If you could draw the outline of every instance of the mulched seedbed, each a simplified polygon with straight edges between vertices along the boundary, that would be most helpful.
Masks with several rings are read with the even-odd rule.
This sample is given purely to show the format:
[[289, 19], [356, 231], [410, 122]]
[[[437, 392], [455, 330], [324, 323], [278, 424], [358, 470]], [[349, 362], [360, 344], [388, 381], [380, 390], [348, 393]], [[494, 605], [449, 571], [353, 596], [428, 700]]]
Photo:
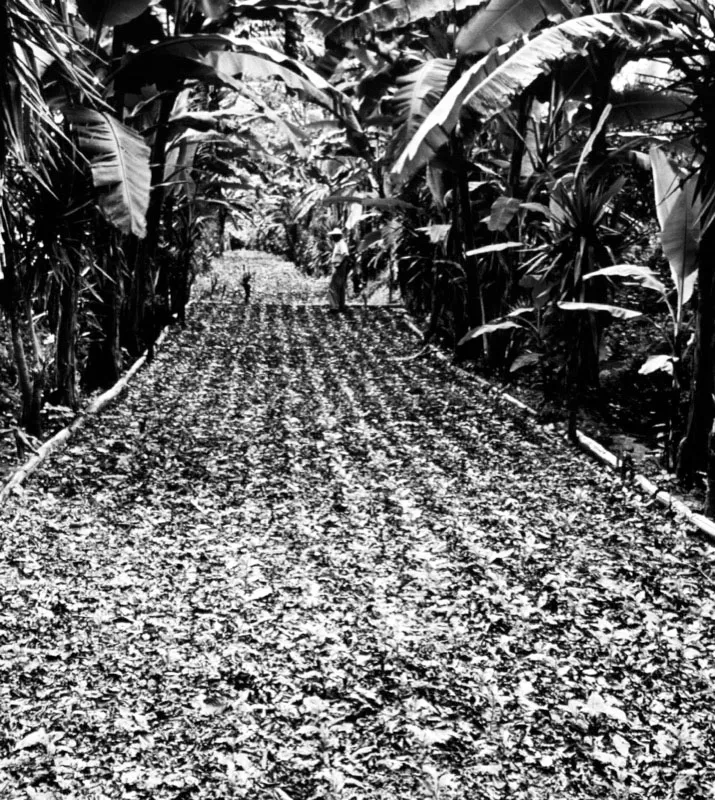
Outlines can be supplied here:
[[242, 303], [235, 262], [225, 262], [214, 285], [199, 291], [185, 330], [176, 330], [118, 403], [93, 421], [0, 510], [0, 797], [10, 800], [236, 798], [284, 800], [386, 800], [504, 798], [705, 798], [715, 789], [715, 649], [715, 552], [616, 479], [542, 429], [485, 394], [470, 376], [421, 349], [398, 309], [356, 308], [335, 316], [318, 303], [325, 281], [289, 291], [278, 277], [285, 266], [269, 264], [281, 302], [258, 280], [254, 303]]

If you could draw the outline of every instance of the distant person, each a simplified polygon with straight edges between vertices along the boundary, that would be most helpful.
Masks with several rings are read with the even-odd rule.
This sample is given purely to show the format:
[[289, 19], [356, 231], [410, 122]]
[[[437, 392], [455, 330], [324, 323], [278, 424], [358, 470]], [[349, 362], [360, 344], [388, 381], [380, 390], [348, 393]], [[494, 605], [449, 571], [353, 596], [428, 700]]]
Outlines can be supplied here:
[[327, 233], [333, 243], [333, 248], [330, 260], [332, 272], [329, 288], [329, 306], [331, 311], [339, 312], [345, 310], [347, 281], [350, 268], [350, 258], [347, 244], [340, 229], [335, 228]]
[[245, 272], [243, 276], [241, 282], [243, 287], [244, 295], [244, 302], [249, 304], [251, 295], [252, 283], [252, 274], [249, 272]]

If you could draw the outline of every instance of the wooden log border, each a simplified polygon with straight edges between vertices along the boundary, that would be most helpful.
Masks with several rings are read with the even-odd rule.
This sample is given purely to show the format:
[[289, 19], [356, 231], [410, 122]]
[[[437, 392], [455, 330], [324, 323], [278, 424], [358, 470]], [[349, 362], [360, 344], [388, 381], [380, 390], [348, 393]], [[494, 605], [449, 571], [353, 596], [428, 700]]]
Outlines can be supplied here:
[[[12, 474], [0, 490], [0, 502], [7, 500], [11, 493], [21, 486], [27, 478], [38, 469], [51, 454], [65, 445], [77, 431], [81, 429], [90, 417], [99, 413], [121, 395], [132, 379], [148, 360], [148, 354], [146, 350], [113, 386], [90, 402], [86, 408], [80, 412], [71, 423], [42, 444], [32, 456]], [[632, 479], [647, 495], [666, 508], [682, 516], [702, 533], [711, 543], [715, 544], [715, 522], [688, 507], [684, 502], [668, 492], [659, 488], [642, 474], [635, 474]], [[578, 447], [603, 464], [615, 470], [620, 470], [621, 462], [617, 456], [580, 431], [576, 431]], [[539, 415], [533, 408], [506, 392], [499, 390], [496, 385], [477, 375], [470, 376], [490, 394], [497, 393], [499, 398], [535, 418]], [[404, 314], [403, 321], [412, 332], [424, 340], [424, 332]], [[167, 325], [154, 342], [155, 351], [163, 344], [171, 329]], [[446, 354], [434, 346], [433, 351], [443, 362], [449, 360]]]
[[[695, 512], [681, 500], [665, 490], [661, 489], [642, 474], [636, 473], [630, 479], [649, 497], [669, 510], [682, 516], [702, 534], [711, 544], [715, 544], [715, 522], [702, 514]], [[597, 442], [580, 431], [576, 431], [577, 445], [584, 452], [615, 471], [620, 471], [622, 464], [620, 459]], [[517, 398], [501, 390], [494, 384], [480, 376], [469, 373], [472, 378], [490, 394], [497, 394], [499, 398], [536, 419], [539, 415], [535, 410]], [[403, 321], [410, 330], [424, 340], [424, 332], [405, 314]], [[435, 345], [432, 350], [442, 361], [449, 361], [449, 357]]]
[[[109, 389], [98, 396], [88, 404], [86, 408], [80, 411], [70, 424], [62, 429], [42, 444], [30, 458], [12, 474], [0, 490], [0, 502], [4, 502], [27, 478], [39, 468], [50, 455], [65, 445], [77, 431], [81, 429], [90, 417], [99, 413], [121, 395], [132, 379], [148, 361], [148, 349], [138, 358], [121, 378]], [[162, 345], [169, 333], [171, 327], [167, 326], [160, 333], [153, 345], [155, 351]]]

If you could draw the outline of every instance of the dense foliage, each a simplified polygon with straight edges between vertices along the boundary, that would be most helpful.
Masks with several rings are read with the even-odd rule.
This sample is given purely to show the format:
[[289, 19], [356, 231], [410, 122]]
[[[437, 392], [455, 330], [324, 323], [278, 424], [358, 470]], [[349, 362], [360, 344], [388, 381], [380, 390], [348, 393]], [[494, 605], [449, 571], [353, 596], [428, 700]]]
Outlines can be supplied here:
[[[665, 457], [685, 480], [706, 469], [714, 408], [715, 274], [706, 259], [715, 199], [712, 159], [713, 9], [705, 0], [570, 2], [563, 0], [392, 0], [371, 5], [319, 0], [182, 0], [177, 3], [124, 0], [72, 4], [64, 0], [9, 0], [0, 12], [2, 120], [0, 133], [3, 305], [25, 428], [39, 435], [43, 399], [74, 408], [78, 401], [77, 376], [91, 389], [114, 381], [125, 359], [150, 344], [166, 322], [182, 318], [194, 274], [227, 237], [287, 254], [316, 275], [325, 271], [325, 231], [337, 222], [347, 228], [360, 273], [399, 284], [409, 307], [426, 315], [428, 335], [445, 337], [465, 356], [501, 371], [531, 370], [551, 397], [563, 397], [572, 431], [586, 394], [599, 390], [609, 326], [655, 308], [663, 339], [640, 370], [667, 384]], [[623, 306], [624, 283], [640, 285], [644, 299]], [[661, 249], [669, 267], [657, 271]]]

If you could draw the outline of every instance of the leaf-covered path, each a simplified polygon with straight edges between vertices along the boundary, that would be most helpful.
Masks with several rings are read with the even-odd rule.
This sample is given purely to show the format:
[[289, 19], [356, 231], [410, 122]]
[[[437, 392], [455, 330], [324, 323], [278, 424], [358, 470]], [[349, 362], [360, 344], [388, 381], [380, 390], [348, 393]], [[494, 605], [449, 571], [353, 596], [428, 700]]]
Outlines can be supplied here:
[[335, 317], [318, 305], [255, 303], [246, 307], [218, 294], [195, 305], [187, 330], [175, 332], [117, 405], [97, 419], [0, 511], [0, 797], [9, 799], [138, 798], [367, 799], [713, 797], [715, 781], [713, 553], [564, 443], [486, 397], [469, 377], [431, 357], [412, 358], [419, 346], [396, 310], [366, 309]]

